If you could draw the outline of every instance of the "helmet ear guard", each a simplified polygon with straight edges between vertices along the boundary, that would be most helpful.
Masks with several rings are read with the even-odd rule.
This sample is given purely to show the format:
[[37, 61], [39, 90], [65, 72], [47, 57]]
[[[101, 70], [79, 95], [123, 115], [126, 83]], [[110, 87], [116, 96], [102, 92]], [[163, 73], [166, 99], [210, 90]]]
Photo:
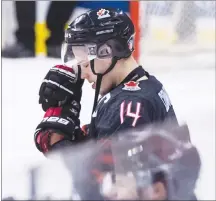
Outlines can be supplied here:
[[122, 59], [123, 58], [128, 58], [132, 53], [134, 49], [132, 41], [133, 41], [133, 37], [132, 37], [127, 41], [123, 40], [125, 39], [119, 38], [111, 39], [106, 42], [107, 45], [111, 48], [112, 52], [112, 57], [114, 57], [118, 60]]
[[123, 58], [128, 58], [132, 53], [134, 49], [133, 38], [134, 38], [133, 36], [127, 41], [123, 40], [125, 39], [120, 38], [110, 39], [106, 41], [106, 42], [102, 44], [98, 44], [97, 47], [97, 58], [101, 59], [110, 58], [115, 58], [118, 60], [122, 59]]

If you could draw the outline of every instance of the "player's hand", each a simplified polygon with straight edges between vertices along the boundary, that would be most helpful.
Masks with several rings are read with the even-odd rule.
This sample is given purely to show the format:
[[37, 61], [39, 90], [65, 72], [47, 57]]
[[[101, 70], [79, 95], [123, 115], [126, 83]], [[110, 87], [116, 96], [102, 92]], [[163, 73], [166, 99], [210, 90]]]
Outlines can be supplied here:
[[85, 136], [84, 132], [81, 131], [80, 126], [79, 114], [80, 110], [80, 106], [76, 101], [72, 101], [71, 103], [66, 105], [62, 107], [52, 107], [47, 110], [42, 121], [41, 122], [37, 127], [35, 133], [35, 143], [38, 150], [44, 153], [48, 152], [54, 144], [61, 140], [77, 141], [82, 140]]
[[56, 107], [60, 106], [65, 105], [74, 100], [79, 103], [80, 103], [81, 98], [82, 94], [82, 87], [84, 82], [85, 81], [81, 79], [81, 70], [79, 66], [76, 67], [76, 70], [72, 68], [62, 65], [57, 65], [53, 67], [52, 67], [47, 74], [44, 79], [40, 87], [39, 94], [39, 104], [41, 104], [44, 111], [51, 107]]

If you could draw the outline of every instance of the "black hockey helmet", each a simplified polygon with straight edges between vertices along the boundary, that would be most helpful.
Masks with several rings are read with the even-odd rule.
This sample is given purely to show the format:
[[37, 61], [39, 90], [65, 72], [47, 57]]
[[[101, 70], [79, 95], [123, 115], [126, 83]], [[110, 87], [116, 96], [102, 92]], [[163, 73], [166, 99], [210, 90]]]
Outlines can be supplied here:
[[[70, 23], [65, 32], [65, 41], [62, 47], [62, 56], [63, 62], [67, 65], [81, 65], [83, 62], [90, 61], [92, 72], [98, 76], [96, 84], [95, 101], [97, 102], [102, 76], [106, 74], [112, 70], [119, 59], [125, 58], [129, 57], [132, 53], [134, 49], [134, 36], [135, 32], [133, 23], [126, 13], [119, 9], [107, 8], [103, 8], [95, 10], [91, 10], [83, 14], [78, 17], [71, 23]], [[102, 74], [95, 71], [94, 66], [94, 58], [104, 59], [102, 58], [112, 58], [112, 62], [108, 69]], [[79, 54], [80, 50], [86, 54]], [[93, 111], [96, 106], [96, 102], [94, 103]]]
[[[126, 13], [118, 9], [105, 8], [105, 9], [91, 10], [83, 14], [78, 17], [71, 23], [69, 25], [65, 32], [65, 41], [69, 49], [68, 50], [69, 52], [66, 51], [63, 56], [64, 62], [66, 62], [71, 59], [71, 45], [75, 46], [78, 45], [89, 45], [89, 49], [87, 46], [86, 50], [88, 50], [88, 56], [102, 58], [107, 57], [111, 57], [117, 59], [125, 58], [129, 57], [134, 49], [133, 46], [134, 26], [131, 20]], [[105, 43], [109, 48], [108, 52], [104, 48]]]

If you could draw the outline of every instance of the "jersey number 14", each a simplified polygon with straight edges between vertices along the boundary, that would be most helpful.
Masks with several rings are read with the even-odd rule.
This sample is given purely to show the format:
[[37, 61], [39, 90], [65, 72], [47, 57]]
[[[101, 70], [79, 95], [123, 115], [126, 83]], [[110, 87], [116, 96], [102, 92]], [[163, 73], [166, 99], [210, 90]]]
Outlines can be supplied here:
[[135, 112], [131, 111], [132, 107], [132, 101], [127, 104], [127, 105], [126, 107], [125, 101], [121, 103], [120, 108], [120, 120], [122, 125], [125, 119], [125, 117], [129, 117], [133, 118], [132, 126], [135, 127], [138, 119], [142, 116], [140, 116], [141, 103], [137, 102], [139, 103], [136, 103], [136, 110]]

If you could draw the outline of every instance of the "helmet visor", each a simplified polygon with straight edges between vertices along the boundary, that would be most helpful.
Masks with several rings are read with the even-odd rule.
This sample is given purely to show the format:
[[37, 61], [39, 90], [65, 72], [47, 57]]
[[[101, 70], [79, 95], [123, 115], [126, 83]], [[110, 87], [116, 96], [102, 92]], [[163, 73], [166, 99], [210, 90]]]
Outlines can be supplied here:
[[75, 44], [63, 43], [62, 47], [61, 56], [63, 63], [68, 66], [81, 65], [86, 63], [96, 58], [102, 59], [107, 58], [111, 58], [112, 56], [112, 52], [110, 46], [106, 45], [108, 44], [98, 45], [93, 43], [83, 44]]
[[65, 43], [63, 43], [62, 47], [61, 56], [63, 63], [67, 65], [68, 66], [80, 65], [90, 61], [96, 58], [96, 45], [92, 44], [83, 44], [77, 45]]

